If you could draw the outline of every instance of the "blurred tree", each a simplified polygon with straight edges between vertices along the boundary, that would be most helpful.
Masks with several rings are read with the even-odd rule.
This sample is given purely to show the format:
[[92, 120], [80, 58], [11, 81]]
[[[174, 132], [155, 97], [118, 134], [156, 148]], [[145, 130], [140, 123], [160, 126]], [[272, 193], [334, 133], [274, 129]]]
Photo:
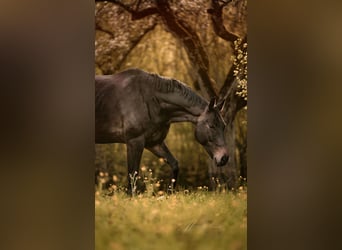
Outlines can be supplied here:
[[[197, 0], [191, 1], [181, 0], [177, 1], [167, 0], [112, 0], [106, 1], [96, 0], [95, 19], [96, 34], [95, 45], [95, 54], [96, 74], [110, 74], [132, 66], [176, 78], [190, 84], [206, 98], [217, 97], [219, 102], [225, 101], [223, 112], [223, 116], [227, 124], [227, 135], [228, 145], [231, 152], [228, 168], [219, 169], [210, 164], [209, 175], [212, 179], [228, 182], [229, 188], [236, 187], [239, 183], [237, 177], [242, 174], [246, 177], [246, 163], [245, 159], [246, 137], [246, 112], [243, 108], [247, 106], [247, 27], [246, 23], [247, 11], [247, 0]], [[245, 113], [235, 120], [239, 111]], [[192, 130], [188, 125], [186, 131]]]

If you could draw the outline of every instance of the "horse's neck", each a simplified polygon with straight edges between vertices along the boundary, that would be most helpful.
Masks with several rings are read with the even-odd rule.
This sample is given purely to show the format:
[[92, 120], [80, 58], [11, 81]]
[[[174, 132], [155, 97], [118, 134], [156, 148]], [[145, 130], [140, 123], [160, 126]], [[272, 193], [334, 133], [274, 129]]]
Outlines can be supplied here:
[[169, 119], [168, 123], [187, 122], [191, 122], [195, 124], [197, 124], [199, 115], [194, 115], [190, 113], [182, 111], [176, 111], [178, 112], [173, 112]]
[[169, 93], [167, 94], [159, 94], [159, 98], [161, 101], [161, 106], [165, 113], [166, 113], [170, 116], [169, 123], [182, 122], [191, 122], [195, 124], [197, 123], [199, 117], [203, 112], [207, 104], [203, 98], [199, 97], [199, 102], [195, 104], [185, 98], [181, 96], [176, 93]]

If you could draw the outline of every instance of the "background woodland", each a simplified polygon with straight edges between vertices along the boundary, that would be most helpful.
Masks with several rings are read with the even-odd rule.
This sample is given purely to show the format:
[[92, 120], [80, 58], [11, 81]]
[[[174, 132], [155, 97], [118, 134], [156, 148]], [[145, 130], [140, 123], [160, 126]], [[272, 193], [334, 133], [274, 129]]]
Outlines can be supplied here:
[[[188, 123], [173, 124], [167, 138], [166, 142], [174, 156], [178, 159], [180, 167], [179, 185], [188, 188], [202, 186], [207, 186], [211, 189], [224, 188], [236, 188], [247, 181], [247, 28], [246, 20], [247, 16], [247, 0], [226, 1], [210, 0], [196, 0], [192, 1], [182, 0], [153, 0], [113, 1], [96, 1], [95, 16], [95, 66], [96, 74], [111, 74], [134, 67], [177, 79], [189, 85], [197, 92], [208, 100], [212, 97], [216, 97], [220, 101], [225, 101], [223, 116], [227, 124], [226, 134], [231, 160], [223, 168], [216, 168], [203, 149], [194, 139], [193, 125]], [[125, 185], [127, 173], [125, 144], [110, 144], [108, 145], [95, 145], [96, 157], [95, 162], [97, 173], [102, 172], [109, 178], [115, 178], [115, 182], [120, 185]], [[141, 165], [153, 171], [153, 176], [163, 184], [163, 180], [167, 180], [170, 172], [169, 166], [155, 157], [150, 152], [144, 151]]]

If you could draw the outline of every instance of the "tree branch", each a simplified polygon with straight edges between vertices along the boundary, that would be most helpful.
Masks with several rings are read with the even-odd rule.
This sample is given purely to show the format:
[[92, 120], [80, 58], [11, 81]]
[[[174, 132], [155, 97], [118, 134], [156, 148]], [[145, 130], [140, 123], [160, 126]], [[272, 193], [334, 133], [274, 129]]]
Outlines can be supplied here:
[[123, 4], [120, 0], [95, 0], [95, 2], [109, 2], [117, 5], [121, 7], [131, 14], [131, 18], [132, 20], [136, 20], [141, 19], [154, 14], [158, 14], [159, 13], [157, 8], [153, 7], [151, 7], [138, 11], [138, 10], [140, 4], [140, 0], [138, 3], [136, 7], [136, 9], [133, 9], [132, 5], [127, 5]]
[[137, 37], [138, 38], [134, 40], [133, 39], [132, 44], [128, 50], [124, 53], [122, 59], [118, 62], [114, 68], [115, 71], [120, 69], [121, 66], [133, 49], [138, 45], [141, 40], [147, 33], [151, 31], [156, 27], [157, 23], [154, 23], [152, 26], [145, 30], [143, 34]]
[[213, 24], [214, 32], [220, 37], [227, 41], [233, 42], [239, 37], [234, 34], [226, 30], [226, 29], [223, 23], [223, 19], [222, 15], [223, 7], [229, 3], [230, 1], [225, 2], [221, 5], [219, 4], [219, 0], [212, 0], [211, 3], [211, 8], [207, 10], [207, 13], [211, 15], [211, 19]]
[[217, 91], [214, 84], [212, 79], [208, 76], [209, 66], [209, 61], [206, 53], [202, 45], [198, 36], [194, 30], [187, 24], [181, 20], [177, 19], [171, 9], [167, 0], [160, 0], [156, 2], [160, 14], [169, 30], [174, 34], [181, 40], [185, 47], [188, 53], [190, 60], [197, 70], [199, 76], [206, 93], [211, 97], [217, 97]]
[[[225, 101], [225, 106], [223, 110], [225, 110], [224, 117], [225, 121], [228, 123], [233, 122], [238, 111], [247, 105], [247, 101], [243, 98], [237, 95], [236, 93], [238, 89], [238, 82], [234, 73], [236, 69], [235, 65], [233, 64], [230, 69], [228, 73], [224, 83], [219, 93], [219, 102]], [[247, 36], [245, 36], [243, 40], [240, 43], [238, 50], [246, 51], [247, 49], [248, 48], [242, 46], [246, 43], [247, 43]], [[234, 55], [237, 56], [237, 51], [236, 48], [234, 51]]]
[[112, 38], [114, 38], [114, 36], [112, 32], [103, 28], [97, 23], [95, 25], [95, 29], [99, 31], [103, 32], [107, 34]]
[[95, 2], [109, 2], [117, 5], [123, 8], [127, 11], [130, 12], [134, 10], [131, 7], [131, 6], [123, 4], [121, 0], [95, 0]]
[[247, 105], [247, 101], [243, 98], [237, 95], [236, 93], [238, 89], [238, 81], [234, 80], [227, 94], [225, 103], [223, 108], [224, 112], [223, 117], [227, 124], [232, 124], [235, 119], [236, 115], [241, 109]]
[[152, 7], [139, 11], [135, 11], [131, 12], [132, 16], [132, 20], [136, 20], [141, 19], [150, 15], [157, 14], [159, 14], [159, 12], [157, 8]]
[[234, 65], [232, 65], [227, 75], [224, 83], [219, 92], [219, 100], [222, 101], [220, 100], [224, 101], [226, 98], [228, 94], [229, 89], [230, 89], [235, 78], [234, 73], [235, 68]]
[[[222, 87], [219, 92], [219, 101], [226, 101], [225, 106], [227, 103], [231, 103], [230, 107], [227, 107], [226, 112], [229, 114], [229, 119], [226, 115], [227, 120], [225, 121], [229, 122], [230, 118], [233, 121], [238, 110], [239, 110], [246, 105], [246, 101], [242, 98], [236, 95], [237, 85], [236, 77], [234, 74], [235, 67], [236, 66], [232, 65], [228, 73], [225, 81]], [[228, 32], [223, 23], [223, 8], [233, 0], [225, 0], [227, 1], [219, 0], [211, 0], [211, 6], [212, 8], [207, 10], [207, 13], [211, 15], [212, 25], [213, 23], [214, 32], [220, 37], [227, 41], [231, 42], [231, 45], [234, 49], [234, 56], [237, 56], [237, 51], [234, 47], [234, 43], [239, 37], [229, 31]], [[247, 42], [247, 36], [245, 36], [240, 44], [239, 50], [240, 49], [244, 52], [243, 44]], [[220, 1], [222, 3], [220, 6]], [[232, 109], [228, 111], [227, 109]]]

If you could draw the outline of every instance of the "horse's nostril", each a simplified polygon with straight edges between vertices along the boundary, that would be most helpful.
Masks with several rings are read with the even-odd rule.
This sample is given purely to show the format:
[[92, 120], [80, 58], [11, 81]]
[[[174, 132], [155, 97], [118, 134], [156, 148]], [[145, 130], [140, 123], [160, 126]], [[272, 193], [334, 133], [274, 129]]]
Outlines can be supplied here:
[[215, 162], [217, 166], [223, 166], [228, 162], [229, 158], [227, 155], [226, 155], [222, 156], [222, 157], [219, 161], [216, 157], [215, 159]]
[[222, 166], [226, 164], [229, 158], [227, 155], [224, 155], [221, 159], [220, 165]]

